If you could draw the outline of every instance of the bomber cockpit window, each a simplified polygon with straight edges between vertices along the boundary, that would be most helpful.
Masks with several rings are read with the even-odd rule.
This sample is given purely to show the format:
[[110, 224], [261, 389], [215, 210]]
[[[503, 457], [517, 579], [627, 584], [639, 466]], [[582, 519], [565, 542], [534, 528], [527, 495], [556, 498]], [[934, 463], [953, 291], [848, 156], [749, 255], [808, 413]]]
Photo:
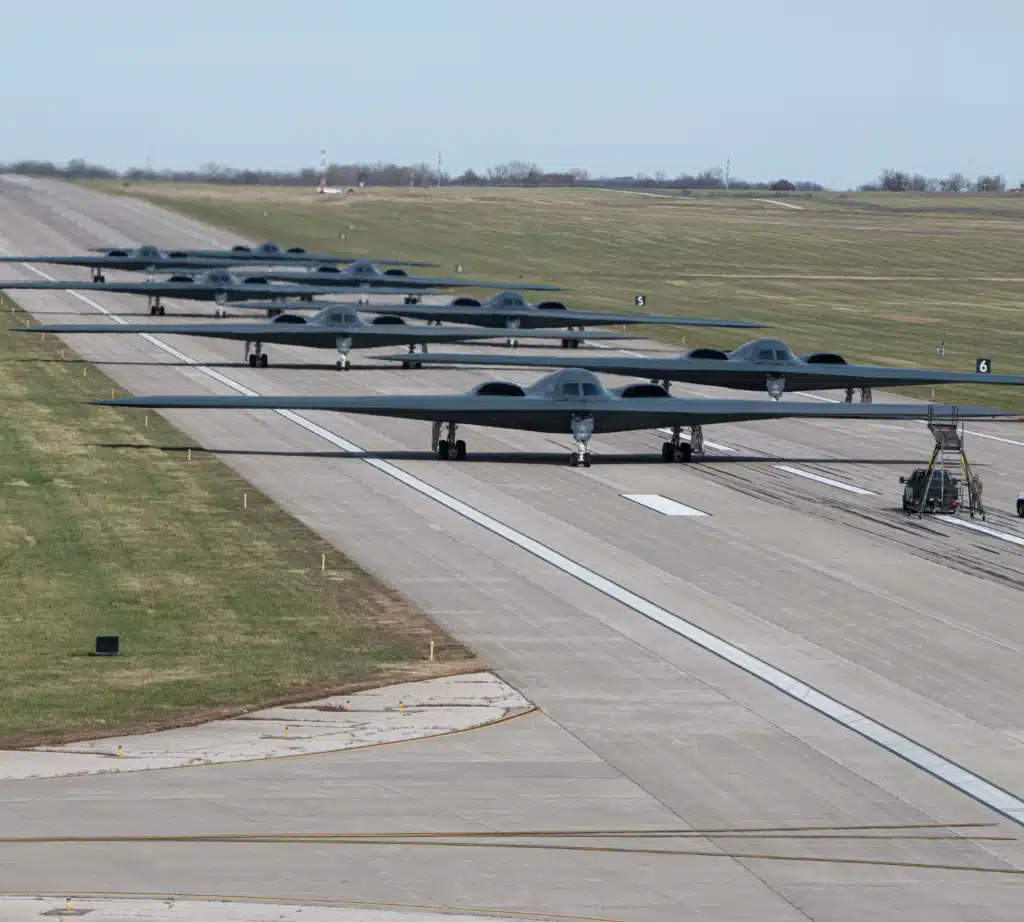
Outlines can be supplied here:
[[160, 257], [160, 253], [155, 246], [147, 245], [142, 245], [136, 252], [137, 256], [141, 258], [150, 258], [155, 259]]
[[775, 354], [774, 350], [768, 349], [763, 349], [758, 351], [758, 359], [766, 361], [773, 361], [775, 358]]
[[584, 383], [581, 385], [583, 396], [599, 396], [599, 389], [594, 383]]
[[563, 384], [563, 396], [579, 396], [580, 392], [580, 385], [576, 382], [571, 382]]

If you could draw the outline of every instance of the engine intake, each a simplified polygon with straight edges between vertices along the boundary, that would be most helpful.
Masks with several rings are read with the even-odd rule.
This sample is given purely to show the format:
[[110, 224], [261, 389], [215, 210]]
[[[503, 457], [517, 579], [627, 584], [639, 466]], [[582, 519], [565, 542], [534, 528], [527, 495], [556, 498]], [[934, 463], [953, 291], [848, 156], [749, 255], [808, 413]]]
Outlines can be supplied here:
[[650, 383], [638, 383], [625, 386], [620, 392], [620, 396], [627, 399], [636, 398], [666, 397], [670, 396], [669, 392], [665, 388], [658, 384]]
[[809, 364], [838, 364], [843, 365], [847, 364], [846, 360], [840, 355], [833, 353], [814, 353], [803, 357], [803, 361]]
[[268, 278], [261, 276], [250, 276], [243, 279], [244, 284], [259, 285], [269, 285], [270, 283]]
[[324, 265], [322, 266], [318, 266], [315, 270], [315, 272], [320, 273], [340, 274], [341, 270], [337, 267], [333, 266]]
[[308, 322], [306, 318], [300, 315], [283, 313], [274, 317], [271, 322], [275, 323], [292, 324], [305, 324]]
[[687, 353], [687, 358], [696, 359], [728, 360], [728, 355], [724, 352], [710, 348], [703, 347], [691, 350]]
[[131, 255], [128, 251], [124, 250], [112, 250], [107, 252], [107, 257], [120, 258], [125, 258]]
[[169, 282], [179, 284], [186, 283], [194, 283], [195, 279], [191, 276], [187, 275], [171, 275], [168, 280]]
[[536, 305], [537, 310], [565, 310], [567, 309], [565, 304], [557, 301], [545, 301]]
[[523, 388], [513, 382], [497, 381], [483, 383], [474, 389], [474, 393], [479, 396], [510, 396], [525, 397], [525, 392]]
[[287, 253], [296, 254], [303, 254], [307, 252], [304, 248], [296, 246], [297, 247], [291, 247], [286, 250]]
[[252, 252], [250, 247], [245, 245], [236, 245], [231, 248], [231, 252], [240, 253], [250, 253]]
[[403, 325], [407, 322], [401, 317], [393, 315], [379, 315], [374, 318], [371, 325]]
[[459, 307], [480, 307], [482, 303], [478, 300], [467, 296], [462, 296], [454, 299], [450, 302], [450, 306]]
[[407, 277], [408, 273], [404, 269], [396, 268], [390, 268], [385, 270], [384, 275], [389, 276], [394, 276]]

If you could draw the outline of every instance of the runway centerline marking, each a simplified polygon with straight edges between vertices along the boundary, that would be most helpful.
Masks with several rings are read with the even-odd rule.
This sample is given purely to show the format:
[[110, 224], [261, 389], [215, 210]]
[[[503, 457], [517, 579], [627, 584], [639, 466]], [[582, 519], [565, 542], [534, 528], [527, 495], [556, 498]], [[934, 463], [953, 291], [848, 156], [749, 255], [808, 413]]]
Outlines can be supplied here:
[[808, 479], [849, 492], [859, 495], [878, 495], [874, 492], [842, 481], [840, 481], [799, 468], [784, 464], [782, 465], [774, 465], [775, 469]]
[[[1024, 827], [1024, 800], [942, 755], [754, 655], [678, 615], [671, 612], [534, 539], [386, 461], [364, 456], [359, 460], [550, 565], [587, 586], [762, 681], [796, 701], [829, 718]], [[244, 396], [261, 396], [256, 392], [185, 354], [149, 333], [136, 334], [189, 366]], [[340, 449], [353, 454], [366, 454], [362, 448], [288, 409], [269, 410]], [[67, 292], [122, 325], [128, 322], [81, 293], [71, 290]], [[44, 278], [53, 278], [25, 263], [21, 264]]]
[[638, 504], [646, 507], [667, 516], [707, 517], [708, 513], [685, 505], [658, 494], [619, 494], [624, 498]]
[[952, 516], [942, 515], [936, 515], [935, 519], [948, 524], [982, 533], [1019, 546], [1024, 546], [1024, 538], [1008, 533], [999, 531], [986, 526]]

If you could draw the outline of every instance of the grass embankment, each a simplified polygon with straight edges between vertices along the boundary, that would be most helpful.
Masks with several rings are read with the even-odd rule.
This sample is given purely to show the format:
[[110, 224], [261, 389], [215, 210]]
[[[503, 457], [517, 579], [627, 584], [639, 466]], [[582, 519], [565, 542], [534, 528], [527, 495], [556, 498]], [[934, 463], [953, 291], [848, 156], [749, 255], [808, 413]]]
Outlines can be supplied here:
[[[118, 443], [189, 446], [188, 440], [160, 417], [82, 406], [82, 401], [110, 395], [113, 383], [54, 339], [10, 333], [29, 319], [0, 297], [0, 626], [0, 746], [8, 747], [194, 722], [275, 701], [306, 698], [361, 686], [468, 670], [475, 660], [407, 602], [348, 561], [215, 458], [200, 452], [116, 452], [102, 446]], [[96, 634], [119, 634], [123, 653], [118, 658], [89, 656]], [[430, 639], [437, 643], [438, 660], [426, 661]]]
[[[992, 357], [995, 371], [1024, 371], [1024, 327], [1018, 319], [1024, 286], [1024, 199], [1010, 196], [819, 195], [789, 199], [798, 209], [730, 196], [660, 198], [601, 191], [490, 189], [363, 189], [350, 196], [314, 196], [310, 190], [163, 184], [103, 185], [108, 190], [137, 195], [252, 239], [381, 257], [390, 255], [434, 259], [448, 272], [459, 262], [470, 276], [554, 281], [572, 288], [562, 296], [572, 306], [602, 309], [632, 309], [634, 294], [647, 295], [647, 311], [764, 320], [798, 352], [839, 351], [851, 361], [974, 370], [976, 357]], [[730, 348], [751, 337], [750, 332], [659, 328], [648, 332], [667, 343]], [[1024, 396], [1005, 388], [948, 387], [935, 389], [936, 399], [1024, 408]], [[931, 391], [917, 388], [905, 392], [927, 398]], [[992, 281], [992, 276], [1015, 276], [1018, 281]], [[935, 347], [945, 343], [946, 355], [938, 358]]]

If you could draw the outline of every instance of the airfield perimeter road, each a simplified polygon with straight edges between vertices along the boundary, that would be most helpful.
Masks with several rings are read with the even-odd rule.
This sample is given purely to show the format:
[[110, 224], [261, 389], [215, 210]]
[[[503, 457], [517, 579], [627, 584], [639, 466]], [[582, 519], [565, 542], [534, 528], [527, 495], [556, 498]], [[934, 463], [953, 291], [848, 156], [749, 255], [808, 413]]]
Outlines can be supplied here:
[[[279, 413], [171, 412], [171, 421], [342, 550], [409, 596], [543, 711], [463, 736], [355, 753], [240, 765], [0, 785], [4, 835], [131, 834], [832, 825], [979, 822], [1006, 836], [1024, 832], [1019, 824], [635, 610], [625, 590], [692, 622], [1019, 797], [1024, 795], [1024, 551], [1024, 527], [1011, 515], [1024, 453], [1024, 427], [977, 425], [971, 445], [992, 511], [986, 526], [1004, 538], [900, 515], [898, 476], [928, 457], [932, 439], [922, 424], [784, 423], [711, 427], [705, 439], [735, 449], [689, 467], [656, 462], [661, 437], [651, 432], [599, 438], [591, 469], [567, 467], [568, 439], [464, 428], [474, 462], [443, 464], [430, 457], [428, 424], [304, 413], [320, 427], [371, 454], [356, 458]], [[112, 843], [92, 846], [0, 844], [0, 890], [98, 890], [312, 896], [467, 907], [488, 906], [633, 920], [1019, 919], [1024, 900], [1022, 876], [904, 867], [654, 855], [401, 847]], [[225, 244], [230, 236], [141, 202], [52, 183], [0, 179], [0, 247], [14, 253], [70, 253], [106, 243]], [[480, 369], [405, 370], [378, 367], [363, 352], [348, 375], [328, 370], [326, 353], [270, 346], [270, 369], [242, 366], [240, 344], [164, 337], [169, 346], [260, 394], [463, 391], [486, 376]], [[1021, 843], [715, 839], [665, 844], [671, 847], [860, 858], [1024, 869]], [[232, 393], [224, 383], [138, 336], [77, 336], [71, 345], [133, 393]], [[18, 300], [41, 319], [59, 322], [146, 310], [130, 297], [18, 292]], [[655, 493], [708, 514], [668, 517], [622, 496]], [[169, 304], [166, 322], [209, 307]], [[806, 477], [807, 472], [867, 491], [860, 494]], [[124, 447], [106, 447], [113, 470]], [[527, 382], [537, 375], [510, 371], [505, 377]], [[528, 553], [520, 534], [544, 545]], [[593, 573], [615, 584], [598, 591]], [[8, 276], [34, 277], [16, 264]]]

